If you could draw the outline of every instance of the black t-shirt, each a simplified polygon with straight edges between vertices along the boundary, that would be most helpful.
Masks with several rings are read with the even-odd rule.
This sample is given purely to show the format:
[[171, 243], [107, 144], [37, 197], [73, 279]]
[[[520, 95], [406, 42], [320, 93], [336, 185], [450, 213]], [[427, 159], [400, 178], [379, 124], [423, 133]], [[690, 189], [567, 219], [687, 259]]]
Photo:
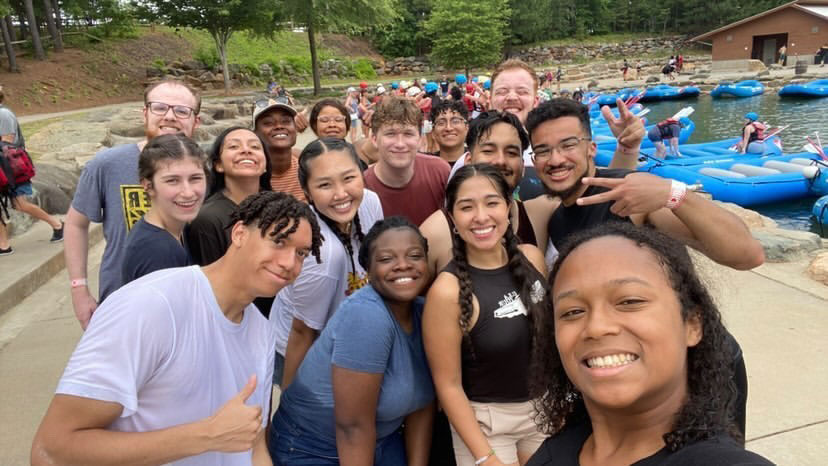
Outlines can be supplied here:
[[170, 268], [188, 266], [194, 264], [186, 248], [167, 231], [151, 224], [141, 218], [131, 229], [126, 242], [125, 251], [125, 258], [122, 269], [123, 284], [125, 284], [155, 271]]
[[[605, 203], [583, 206], [575, 204], [568, 206], [560, 205], [550, 218], [548, 225], [548, 233], [553, 244], [559, 248], [571, 234], [612, 220], [621, 221], [630, 221], [629, 217], [621, 217], [609, 211], [613, 202], [605, 202]], [[594, 177], [613, 178], [622, 178], [635, 171], [624, 169], [598, 169]], [[582, 197], [599, 194], [609, 190], [609, 188], [596, 186], [589, 186]]]
[[[774, 465], [770, 461], [754, 453], [745, 450], [734, 440], [725, 434], [720, 434], [708, 439], [690, 444], [675, 452], [671, 452], [665, 447], [654, 454], [635, 462], [631, 466], [747, 466], [754, 465], [759, 466]], [[526, 466], [579, 466], [579, 456], [585, 442], [592, 432], [592, 426], [587, 417], [545, 441], [528, 462]]]
[[[230, 230], [229, 226], [231, 215], [237, 207], [235, 203], [224, 195], [223, 192], [217, 192], [206, 200], [196, 219], [186, 228], [185, 233], [188, 248], [195, 264], [204, 266], [216, 261], [225, 254], [230, 244]], [[260, 297], [253, 300], [256, 306], [264, 316], [268, 317], [275, 297]]]
[[517, 192], [520, 200], [525, 201], [533, 199], [544, 194], [545, 194], [545, 189], [542, 183], [538, 177], [534, 166], [525, 166], [524, 175], [519, 183]]
[[214, 262], [224, 255], [230, 243], [230, 232], [228, 227], [231, 215], [237, 206], [233, 201], [229, 199], [221, 192], [217, 192], [208, 198], [199, 212], [197, 217], [185, 230], [188, 248], [195, 264], [204, 266]]

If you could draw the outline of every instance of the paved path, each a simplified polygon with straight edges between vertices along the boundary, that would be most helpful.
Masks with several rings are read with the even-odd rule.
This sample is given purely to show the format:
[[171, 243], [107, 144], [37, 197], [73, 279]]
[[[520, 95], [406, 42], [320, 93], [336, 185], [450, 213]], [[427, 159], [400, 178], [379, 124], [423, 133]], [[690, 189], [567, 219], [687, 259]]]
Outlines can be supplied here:
[[[822, 362], [828, 351], [828, 288], [801, 276], [801, 264], [767, 264], [752, 272], [737, 272], [704, 262], [705, 276], [715, 291], [728, 326], [743, 347], [749, 375], [749, 395], [747, 433], [748, 447], [783, 465], [823, 466], [828, 458], [828, 405], [820, 401], [828, 382], [828, 366]], [[0, 451], [0, 466], [28, 464], [28, 453], [32, 438], [49, 402], [58, 379], [81, 333], [73, 313], [68, 293], [67, 275], [65, 269], [15, 307], [0, 315]], [[0, 258], [0, 261], [16, 260], [21, 267], [41, 256], [56, 253], [49, 248], [60, 246], [40, 244], [40, 230], [35, 229], [20, 238], [20, 249], [37, 246], [37, 252]], [[94, 246], [90, 255], [90, 278], [95, 287], [103, 242]]]

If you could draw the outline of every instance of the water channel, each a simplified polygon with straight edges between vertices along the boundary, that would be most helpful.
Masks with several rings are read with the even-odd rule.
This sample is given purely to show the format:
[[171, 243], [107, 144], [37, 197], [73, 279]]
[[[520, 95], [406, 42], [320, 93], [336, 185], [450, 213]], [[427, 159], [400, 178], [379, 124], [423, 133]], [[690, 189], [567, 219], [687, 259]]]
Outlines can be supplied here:
[[[748, 112], [758, 112], [761, 121], [766, 122], [773, 126], [791, 125], [779, 134], [783, 142], [783, 152], [788, 153], [802, 152], [806, 142], [805, 137], [818, 131], [823, 145], [828, 145], [828, 98], [812, 99], [780, 99], [774, 91], [768, 91], [763, 95], [749, 98], [731, 99], [713, 99], [708, 95], [703, 95], [696, 99], [676, 101], [664, 101], [645, 104], [651, 111], [647, 116], [649, 122], [657, 122], [670, 117], [685, 106], [693, 106], [695, 110], [691, 118], [697, 126], [688, 143], [699, 143], [735, 137], [739, 136], [744, 123], [744, 115]], [[750, 207], [777, 221], [780, 227], [813, 232], [828, 238], [828, 228], [822, 228], [812, 220], [811, 209], [816, 198], [806, 198], [800, 200]]]

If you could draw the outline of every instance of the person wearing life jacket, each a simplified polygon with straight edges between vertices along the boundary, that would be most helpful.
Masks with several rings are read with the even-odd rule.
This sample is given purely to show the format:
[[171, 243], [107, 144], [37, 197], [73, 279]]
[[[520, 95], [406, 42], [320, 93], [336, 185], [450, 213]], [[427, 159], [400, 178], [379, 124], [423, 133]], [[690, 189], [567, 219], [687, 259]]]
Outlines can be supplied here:
[[746, 122], [743, 128], [742, 140], [739, 144], [739, 152], [743, 154], [747, 152], [750, 153], [764, 153], [764, 132], [768, 129], [766, 125], [758, 121], [759, 117], [757, 113], [750, 112], [745, 115]]
[[664, 140], [669, 140], [671, 156], [681, 157], [678, 147], [681, 127], [681, 123], [675, 119], [669, 118], [660, 122], [648, 130], [648, 139], [653, 143], [656, 148], [655, 157], [663, 159], [667, 156], [667, 149]]

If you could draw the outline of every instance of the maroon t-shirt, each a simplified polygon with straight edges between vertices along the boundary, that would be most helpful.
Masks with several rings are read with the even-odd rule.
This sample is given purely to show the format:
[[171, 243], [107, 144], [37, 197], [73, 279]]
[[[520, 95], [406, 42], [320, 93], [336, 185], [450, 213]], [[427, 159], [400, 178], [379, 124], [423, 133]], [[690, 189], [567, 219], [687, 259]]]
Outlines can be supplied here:
[[415, 225], [419, 225], [434, 212], [443, 207], [445, 196], [445, 191], [450, 171], [450, 165], [440, 158], [417, 153], [414, 164], [414, 175], [407, 185], [397, 188], [386, 186], [376, 176], [373, 164], [365, 172], [365, 186], [379, 196], [385, 217], [400, 215], [406, 217]]

